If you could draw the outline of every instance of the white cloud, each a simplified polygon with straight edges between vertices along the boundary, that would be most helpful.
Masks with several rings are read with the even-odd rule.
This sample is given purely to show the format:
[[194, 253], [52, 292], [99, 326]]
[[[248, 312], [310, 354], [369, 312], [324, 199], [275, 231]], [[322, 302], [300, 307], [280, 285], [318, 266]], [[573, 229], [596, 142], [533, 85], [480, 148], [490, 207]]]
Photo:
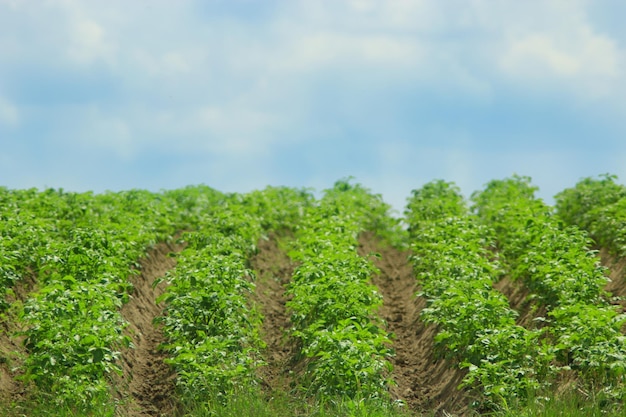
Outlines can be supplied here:
[[77, 146], [88, 149], [93, 149], [97, 152], [108, 151], [112, 153], [122, 160], [130, 160], [137, 156], [140, 147], [137, 138], [133, 136], [131, 124], [132, 123], [115, 114], [111, 114], [101, 108], [97, 105], [91, 105], [85, 108], [75, 109], [75, 120], [73, 124], [66, 126], [67, 134], [70, 139], [64, 139], [72, 142], [72, 146]]
[[246, 154], [265, 153], [269, 151], [269, 145], [279, 139], [271, 135], [272, 131], [280, 128], [281, 120], [272, 113], [248, 109], [243, 107], [230, 107], [224, 108], [208, 106], [200, 109], [192, 116], [192, 125], [197, 126], [198, 130], [203, 133], [204, 139], [198, 139], [204, 143], [204, 147], [211, 151]]
[[95, 62], [102, 61], [110, 65], [115, 63], [115, 53], [116, 47], [111, 42], [107, 40], [107, 35], [103, 26], [91, 18], [75, 17], [73, 20], [70, 35], [69, 44], [67, 52], [70, 59], [82, 65], [87, 65]]
[[411, 70], [426, 62], [427, 51], [417, 40], [400, 38], [384, 35], [353, 35], [329, 31], [302, 35], [292, 40], [289, 44], [285, 45], [280, 57], [274, 61], [272, 67], [282, 72], [305, 72], [312, 73], [326, 69], [338, 69], [348, 71], [354, 71], [358, 68], [365, 69], [375, 67], [385, 67], [394, 73], [398, 69]]
[[14, 127], [18, 125], [20, 121], [20, 117], [19, 113], [18, 108], [7, 99], [0, 96], [0, 125], [4, 125]]
[[[496, 96], [506, 101], [511, 86], [543, 96], [549, 94], [593, 104], [593, 98], [604, 98], [613, 113], [621, 102], [626, 91], [624, 68], [626, 57], [619, 43], [590, 22], [585, 1], [501, 1], [479, 0], [451, 2], [412, 0], [286, 1], [270, 13], [240, 18], [234, 12], [199, 15], [190, 2], [140, 1], [81, 2], [68, 0], [46, 3], [47, 8], [0, 0], [28, 25], [20, 21], [12, 25], [11, 36], [0, 35], [0, 58], [46, 72], [92, 74], [97, 79], [102, 73], [115, 88], [106, 99], [94, 94], [92, 106], [77, 117], [74, 108], [34, 103], [44, 113], [54, 106], [67, 132], [81, 135], [76, 141], [115, 153], [120, 158], [133, 159], [145, 149], [224, 156], [269, 155], [287, 141], [307, 140], [331, 131], [339, 136], [346, 131], [376, 130], [381, 142], [389, 132], [405, 132], [410, 122], [410, 107], [423, 96], [481, 104]], [[420, 154], [409, 144], [398, 141], [393, 149], [385, 145], [380, 155], [384, 160], [379, 189], [394, 187], [393, 180], [405, 187], [395, 193], [397, 201], [407, 195], [409, 184], [442, 176], [472, 184], [483, 168], [474, 154], [438, 152], [427, 146]], [[18, 125], [21, 115], [14, 104], [0, 98], [0, 123]], [[405, 104], [405, 114], [376, 114], [386, 103], [371, 104], [380, 94], [399, 110]], [[340, 89], [341, 102], [330, 101], [326, 83]], [[423, 164], [422, 178], [402, 180], [415, 171], [414, 164]], [[433, 133], [432, 123], [426, 120], [423, 132]], [[371, 106], [375, 110], [363, 113], [363, 106]], [[441, 137], [450, 138], [450, 128]]]
[[169, 52], [164, 55], [162, 59], [163, 65], [167, 71], [174, 73], [186, 74], [190, 72], [190, 64], [184, 55], [178, 52]]
[[286, 17], [292, 17], [291, 22], [295, 22], [294, 26], [304, 29], [317, 28], [342, 31], [347, 33], [382, 32], [394, 32], [401, 35], [409, 33], [426, 33], [436, 31], [452, 16], [456, 16], [459, 10], [464, 9], [464, 4], [453, 9], [438, 2], [427, 0], [360, 0], [342, 1], [327, 0], [312, 2], [308, 1], [298, 2], [290, 2], [290, 7], [286, 8], [289, 16], [284, 15], [280, 16], [285, 22], [291, 21]]
[[[137, 76], [142, 73], [144, 79], [140, 82], [162, 83], [181, 82], [180, 77], [192, 77], [189, 81], [197, 79], [201, 70], [206, 67], [206, 62], [198, 62], [198, 57], [194, 55], [193, 51], [174, 50], [158, 51], [151, 51], [145, 48], [127, 51], [127, 60], [126, 65], [133, 68], [132, 76]], [[200, 65], [195, 65], [194, 71], [194, 61]]]
[[575, 57], [557, 49], [552, 41], [549, 37], [540, 35], [531, 35], [522, 39], [513, 41], [509, 50], [501, 60], [501, 64], [504, 70], [515, 76], [523, 77], [538, 78], [545, 76], [572, 76], [579, 72], [581, 64]]
[[610, 95], [613, 91], [612, 87], [618, 83], [623, 75], [618, 67], [620, 52], [613, 40], [605, 36], [594, 33], [588, 26], [574, 27], [566, 33], [532, 33], [516, 39], [511, 39], [508, 49], [500, 59], [500, 67], [505, 74], [517, 80], [531, 84], [538, 82], [544, 87], [549, 81], [564, 85], [572, 91], [579, 92], [590, 97], [596, 97]]

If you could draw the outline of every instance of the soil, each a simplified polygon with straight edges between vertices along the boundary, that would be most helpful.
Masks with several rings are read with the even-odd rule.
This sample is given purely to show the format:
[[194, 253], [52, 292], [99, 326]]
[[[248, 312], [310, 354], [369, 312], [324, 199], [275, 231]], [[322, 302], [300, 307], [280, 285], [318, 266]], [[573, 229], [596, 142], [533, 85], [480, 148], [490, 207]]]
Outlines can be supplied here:
[[140, 261], [141, 273], [131, 279], [134, 289], [130, 299], [122, 308], [121, 313], [125, 320], [129, 322], [126, 332], [131, 338], [135, 349], [124, 349], [122, 359], [123, 377], [122, 377], [120, 394], [124, 404], [124, 415], [133, 417], [144, 416], [163, 416], [172, 415], [176, 407], [175, 395], [175, 373], [163, 360], [168, 356], [158, 348], [165, 340], [160, 326], [154, 324], [155, 318], [163, 314], [163, 306], [157, 305], [155, 301], [165, 290], [166, 283], [162, 282], [154, 288], [153, 284], [156, 279], [165, 276], [166, 272], [175, 266], [176, 260], [168, 254], [183, 250], [183, 245], [160, 243], [148, 252], [147, 256]]
[[268, 365], [259, 368], [259, 377], [265, 390], [271, 395], [273, 391], [288, 392], [291, 385], [291, 365], [295, 347], [288, 342], [285, 333], [291, 326], [286, 307], [285, 289], [291, 278], [295, 265], [284, 251], [279, 248], [277, 237], [273, 235], [268, 238], [259, 239], [257, 253], [250, 261], [251, 266], [257, 273], [254, 301], [264, 318], [262, 331], [263, 339], [267, 346], [264, 353], [264, 358]]
[[625, 299], [615, 301], [615, 303], [621, 305], [624, 312], [626, 312], [626, 257], [620, 258], [610, 254], [608, 250], [602, 248], [599, 252], [600, 261], [602, 265], [608, 268], [608, 274], [611, 281], [607, 285], [605, 289], [611, 293], [615, 297], [620, 297]]
[[545, 322], [538, 322], [534, 320], [538, 317], [546, 317], [547, 313], [546, 307], [532, 300], [532, 292], [520, 281], [513, 280], [506, 276], [494, 284], [494, 288], [498, 290], [505, 295], [508, 299], [510, 307], [519, 314], [516, 320], [517, 324], [528, 329], [534, 329], [540, 327]]
[[[20, 402], [27, 397], [27, 391], [26, 387], [23, 383], [16, 379], [20, 374], [19, 368], [26, 354], [26, 350], [23, 344], [23, 337], [14, 336], [16, 333], [23, 330], [20, 326], [19, 320], [15, 317], [15, 313], [10, 309], [5, 315], [0, 315], [0, 404], [8, 404]], [[14, 293], [7, 295], [7, 301], [11, 304], [18, 302], [23, 303], [36, 288], [36, 282], [35, 275], [29, 271], [22, 280], [18, 281], [12, 289]]]
[[457, 389], [466, 372], [450, 361], [436, 357], [434, 345], [435, 327], [425, 325], [420, 318], [420, 312], [426, 305], [426, 299], [414, 295], [419, 289], [409, 259], [409, 252], [398, 250], [382, 242], [370, 233], [361, 234], [359, 252], [363, 256], [374, 253], [381, 254], [380, 258], [370, 257], [381, 273], [375, 276], [372, 281], [379, 289], [383, 296], [383, 305], [380, 314], [387, 324], [387, 330], [395, 335], [392, 343], [396, 355], [392, 358], [393, 368], [391, 377], [398, 385], [391, 388], [392, 398], [403, 400], [411, 409], [428, 413], [433, 412], [437, 415], [466, 415], [469, 411], [470, 394], [465, 390]]
[[[469, 412], [468, 407], [470, 397], [466, 391], [456, 389], [466, 373], [450, 362], [435, 356], [433, 338], [437, 330], [432, 326], [425, 326], [419, 318], [419, 313], [426, 305], [425, 299], [413, 296], [417, 290], [415, 277], [408, 259], [408, 252], [402, 252], [383, 244], [371, 233], [361, 235], [359, 251], [364, 257], [371, 253], [380, 253], [382, 258], [373, 258], [381, 273], [373, 278], [373, 283], [378, 286], [385, 299], [380, 314], [388, 326], [387, 330], [395, 335], [394, 344], [395, 356], [392, 360], [394, 367], [391, 377], [398, 384], [390, 389], [393, 398], [403, 400], [412, 410], [440, 415], [463, 415]], [[254, 300], [264, 317], [263, 338], [267, 345], [265, 356], [268, 365], [258, 370], [263, 386], [269, 394], [276, 391], [288, 392], [292, 384], [291, 375], [298, 367], [293, 358], [295, 349], [285, 337], [285, 331], [291, 326], [285, 306], [287, 301], [284, 292], [296, 266], [279, 246], [275, 235], [259, 241], [258, 252], [251, 260], [251, 266], [257, 273], [256, 288]]]
[[[359, 253], [364, 257], [376, 252], [380, 257], [370, 257], [380, 272], [371, 279], [383, 296], [383, 304], [379, 313], [393, 337], [393, 370], [390, 376], [397, 385], [390, 388], [391, 397], [404, 401], [411, 410], [438, 415], [466, 415], [471, 413], [472, 392], [457, 389], [466, 373], [454, 363], [438, 357], [434, 345], [435, 327], [424, 325], [419, 314], [426, 305], [426, 300], [416, 295], [419, 290], [407, 251], [400, 251], [384, 243], [370, 233], [360, 235]], [[118, 397], [124, 405], [119, 411], [120, 415], [135, 417], [176, 415], [178, 408], [175, 397], [175, 373], [164, 361], [166, 355], [157, 348], [165, 341], [160, 327], [154, 324], [154, 319], [163, 314], [163, 306], [156, 304], [155, 299], [164, 292], [165, 282], [153, 287], [153, 282], [175, 266], [176, 260], [169, 254], [182, 250], [182, 245], [161, 243], [153, 248], [144, 259], [140, 260], [141, 273], [131, 279], [134, 289], [129, 301], [122, 309], [122, 315], [130, 324], [126, 330], [136, 348], [123, 350], [123, 374], [117, 382]], [[280, 246], [276, 235], [259, 240], [257, 254], [251, 258], [250, 265], [256, 272], [256, 289], [252, 300], [264, 317], [262, 333], [267, 346], [264, 355], [267, 365], [259, 369], [259, 376], [267, 393], [289, 393], [294, 383], [292, 376], [298, 367], [293, 358], [296, 350], [284, 333], [291, 327], [286, 307], [287, 299], [285, 290], [296, 266]], [[20, 330], [18, 320], [9, 313], [0, 317], [0, 405], [25, 399], [28, 391], [16, 378], [17, 374], [14, 370], [19, 363], [19, 357], [26, 354], [21, 339], [11, 336]], [[493, 286], [506, 295], [512, 308], [519, 312], [518, 324], [533, 328], [533, 318], [546, 314], [529, 297], [530, 293], [523, 284], [505, 277]], [[611, 281], [605, 289], [620, 297], [626, 297], [626, 258], [617, 259], [602, 249], [598, 255], [603, 265], [608, 267]], [[17, 283], [9, 302], [25, 301], [36, 287], [36, 278], [31, 274], [25, 279]], [[626, 301], [615, 301], [623, 306], [626, 310]]]

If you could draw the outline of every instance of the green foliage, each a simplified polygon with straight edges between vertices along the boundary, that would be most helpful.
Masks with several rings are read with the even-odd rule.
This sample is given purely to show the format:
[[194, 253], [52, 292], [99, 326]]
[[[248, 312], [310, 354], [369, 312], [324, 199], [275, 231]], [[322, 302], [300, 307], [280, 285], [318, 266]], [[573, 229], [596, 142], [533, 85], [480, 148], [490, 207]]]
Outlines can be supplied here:
[[[435, 324], [439, 329], [434, 341], [443, 354], [458, 361], [461, 366], [469, 370], [462, 384], [469, 387], [481, 387], [483, 407], [501, 407], [513, 400], [525, 398], [529, 392], [544, 388], [553, 370], [550, 363], [554, 355], [552, 349], [541, 342], [542, 331], [531, 331], [515, 324], [516, 313], [510, 309], [508, 301], [504, 295], [493, 289], [492, 284], [499, 274], [500, 267], [490, 254], [495, 244], [489, 229], [476, 223], [467, 213], [464, 204], [452, 185], [436, 182], [414, 192], [407, 209], [407, 216], [415, 236], [411, 246], [414, 254], [412, 258], [422, 289], [421, 295], [426, 297], [428, 303], [421, 315], [426, 322]], [[445, 204], [438, 202], [443, 193]]]
[[538, 188], [532, 185], [530, 177], [516, 175], [502, 180], [493, 180], [488, 183], [484, 190], [473, 193], [471, 197], [473, 204], [471, 209], [483, 223], [488, 224], [497, 236], [497, 246], [505, 255], [505, 263], [517, 258], [523, 253], [527, 244], [527, 236], [519, 232], [528, 221], [536, 217], [545, 217], [551, 210], [539, 199], [535, 198], [535, 194]]
[[304, 214], [305, 210], [313, 204], [314, 198], [311, 192], [305, 189], [298, 189], [286, 187], [273, 187], [269, 186], [261, 191], [253, 191], [242, 196], [242, 204], [245, 208], [245, 212], [257, 219], [264, 230], [282, 231], [284, 229], [292, 228], [297, 225]]
[[112, 372], [121, 372], [116, 362], [119, 358], [119, 347], [128, 346], [130, 341], [122, 332], [125, 325], [118, 311], [121, 302], [112, 289], [98, 283], [76, 281], [72, 276], [65, 276], [62, 280], [51, 282], [25, 304], [23, 319], [28, 323], [32, 323], [32, 327], [25, 332], [25, 345], [29, 352], [24, 364], [24, 376], [26, 380], [33, 381], [50, 392], [49, 400], [59, 405], [70, 405], [86, 409], [103, 405], [97, 401], [106, 401], [109, 390], [106, 376]]
[[626, 187], [616, 183], [617, 177], [606, 174], [597, 179], [589, 178], [583, 179], [572, 188], [564, 190], [555, 196], [557, 213], [564, 222], [570, 225], [575, 225], [586, 230], [599, 246], [606, 248], [616, 256], [626, 256]]
[[[257, 392], [257, 368], [262, 365], [261, 316], [250, 304], [255, 278], [247, 263], [265, 233], [287, 231], [296, 233], [290, 256], [298, 264], [287, 292], [292, 325], [288, 335], [296, 339], [303, 372], [297, 376], [306, 398], [315, 393], [320, 401], [280, 408], [274, 415], [387, 415], [389, 374], [390, 339], [376, 313], [383, 300], [369, 280], [377, 269], [357, 252], [359, 234], [368, 229], [398, 245], [406, 239], [398, 220], [390, 217], [390, 207], [367, 189], [346, 179], [338, 181], [317, 202], [308, 191], [275, 186], [245, 194], [224, 194], [203, 185], [156, 193], [140, 190], [94, 194], [50, 189], [10, 190], [0, 186], [0, 292], [13, 295], [12, 287], [28, 276], [38, 283], [26, 300], [10, 307], [19, 314], [26, 351], [21, 373], [36, 389], [32, 398], [61, 415], [112, 415], [111, 381], [120, 370], [121, 349], [130, 347], [120, 309], [132, 290], [128, 277], [138, 273], [138, 261], [154, 243], [171, 239], [180, 232], [188, 247], [177, 256], [178, 266], [166, 276], [171, 285], [161, 300], [167, 310], [161, 319], [168, 339], [164, 347], [170, 354], [169, 363], [176, 368], [182, 400], [198, 405], [199, 415], [225, 415], [248, 389]], [[490, 182], [484, 191], [473, 194], [471, 213], [456, 184], [437, 180], [412, 193], [405, 215], [412, 244], [414, 265], [427, 305], [421, 317], [439, 328], [435, 341], [439, 352], [468, 370], [463, 385], [480, 390], [482, 405], [503, 409], [532, 399], [532, 393], [542, 392], [560, 370], [570, 369], [581, 375], [591, 396], [614, 405], [625, 399], [626, 339], [620, 331], [626, 323], [626, 316], [607, 302], [605, 270], [599, 266], [588, 235], [571, 224], [586, 228], [595, 242], [617, 254], [626, 253], [626, 189], [608, 175], [597, 180], [588, 178], [556, 196], [559, 221], [551, 208], [535, 197], [536, 189], [526, 176]], [[504, 274], [523, 281], [548, 311], [540, 330], [528, 330], [515, 324], [516, 314], [492, 284]], [[269, 415], [278, 409], [261, 410], [273, 401], [264, 399], [249, 410], [252, 415]], [[0, 298], [0, 309], [6, 310], [14, 296]], [[37, 406], [19, 413], [38, 415]]]
[[177, 230], [192, 230], [197, 229], [198, 223], [208, 215], [216, 211], [224, 202], [226, 195], [212, 188], [205, 185], [195, 185], [173, 190], [164, 191], [163, 195], [166, 200], [172, 201], [172, 210], [165, 210], [166, 218], [173, 218], [177, 219]]
[[[564, 227], [545, 204], [534, 197], [534, 187], [530, 186], [529, 179], [514, 178], [505, 180], [492, 181], [484, 191], [473, 196], [474, 210], [483, 223], [494, 227], [502, 253], [512, 277], [523, 280], [536, 296], [548, 308], [547, 329], [560, 366], [577, 370], [588, 384], [598, 386], [603, 385], [608, 395], [622, 396], [626, 362], [626, 346], [620, 329], [626, 321], [626, 315], [617, 313], [616, 307], [608, 304], [604, 287], [608, 281], [595, 253], [589, 250], [592, 242], [584, 232], [572, 227]], [[574, 192], [561, 195], [561, 206], [573, 207]], [[607, 177], [601, 186], [612, 188], [611, 179]], [[585, 181], [581, 187], [589, 192], [591, 181]], [[579, 208], [590, 204], [586, 197], [581, 199]], [[583, 195], [596, 195], [594, 191]], [[581, 215], [572, 213], [572, 218]]]
[[383, 218], [387, 209], [376, 196], [371, 196], [364, 188], [339, 181], [332, 190], [327, 190], [318, 207], [310, 208], [301, 226], [297, 231], [294, 247], [290, 256], [299, 263], [286, 293], [291, 297], [287, 304], [293, 326], [290, 334], [298, 341], [301, 356], [307, 358], [308, 366], [300, 379], [305, 389], [323, 398], [345, 397], [354, 398], [386, 398], [386, 373], [390, 371], [391, 366], [387, 359], [391, 354], [389, 337], [381, 328], [379, 320], [375, 318], [375, 312], [382, 303], [382, 297], [368, 280], [376, 270], [369, 261], [359, 256], [356, 249], [358, 234], [366, 227], [383, 227]]
[[427, 226], [433, 221], [440, 220], [447, 217], [462, 216], [467, 213], [467, 208], [459, 187], [453, 183], [440, 180], [436, 180], [425, 184], [422, 188], [412, 190], [411, 195], [407, 200], [407, 205], [404, 213], [408, 226], [409, 232], [414, 239], [419, 234], [421, 225]]
[[111, 403], [109, 382], [112, 374], [121, 371], [118, 363], [121, 348], [129, 345], [129, 339], [121, 333], [126, 325], [119, 311], [131, 288], [128, 278], [137, 272], [137, 261], [154, 242], [168, 239], [176, 230], [178, 222], [172, 200], [164, 196], [138, 190], [97, 195], [90, 193], [73, 193], [51, 189], [40, 192], [34, 189], [11, 191], [2, 188], [0, 192], [0, 232], [2, 236], [0, 247], [0, 277], [5, 291], [25, 276], [37, 276], [37, 288], [24, 303], [20, 315], [24, 328], [26, 354], [22, 371], [24, 380], [34, 383], [38, 390], [37, 395], [62, 409], [85, 410]]
[[585, 229], [589, 228], [594, 221], [593, 217], [589, 216], [590, 212], [595, 209], [613, 204], [626, 197], [626, 187], [616, 183], [617, 176], [606, 174], [596, 178], [588, 177], [581, 180], [572, 188], [566, 189], [555, 195], [555, 206], [560, 217], [568, 224], [575, 224]]
[[166, 302], [166, 314], [159, 318], [168, 341], [163, 347], [171, 354], [168, 362], [178, 371], [177, 385], [185, 401], [200, 402], [216, 394], [225, 402], [233, 390], [256, 383], [254, 372], [262, 363], [259, 352], [263, 345], [259, 333], [261, 322], [259, 314], [249, 306], [248, 298], [254, 287], [252, 280], [254, 273], [246, 267], [248, 256], [255, 251], [255, 245], [262, 232], [258, 219], [245, 213], [239, 197], [231, 196], [223, 204], [219, 212], [199, 223], [200, 230], [184, 234], [182, 239], [188, 243], [186, 249], [177, 256], [178, 262], [177, 267], [169, 272], [167, 278], [170, 284], [160, 300]]
[[549, 220], [539, 219], [529, 219], [520, 234], [525, 237], [517, 245], [515, 252], [520, 254], [518, 258], [509, 263], [515, 267], [510, 271], [513, 278], [523, 279], [531, 290], [536, 293], [543, 303], [553, 306], [558, 304], [579, 303], [583, 304], [590, 303], [595, 304], [602, 303], [602, 298], [605, 294], [603, 289], [609, 280], [604, 273], [604, 268], [600, 267], [595, 253], [588, 249], [591, 243], [588, 236], [577, 228], [569, 228], [563, 229], [559, 224]]
[[404, 239], [404, 234], [399, 221], [391, 216], [391, 206], [384, 202], [380, 194], [374, 194], [368, 189], [359, 184], [351, 184], [352, 177], [335, 181], [333, 188], [324, 190], [321, 208], [330, 216], [341, 213], [350, 213], [356, 223], [360, 225], [363, 230], [373, 232], [393, 245], [402, 246]]

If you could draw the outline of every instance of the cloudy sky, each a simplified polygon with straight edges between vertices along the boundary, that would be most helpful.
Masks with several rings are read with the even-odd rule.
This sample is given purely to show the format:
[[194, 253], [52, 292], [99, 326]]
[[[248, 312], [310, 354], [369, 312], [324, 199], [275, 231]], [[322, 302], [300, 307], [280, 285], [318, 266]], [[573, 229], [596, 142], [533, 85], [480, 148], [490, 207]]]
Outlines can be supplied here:
[[325, 188], [350, 175], [400, 209], [411, 190], [437, 178], [456, 182], [467, 196], [490, 180], [517, 174], [531, 176], [546, 200], [585, 177], [611, 172], [626, 180], [626, 25], [626, 2], [620, 0], [221, 0], [0, 0], [0, 184], [11, 188], [44, 187], [99, 191], [138, 188], [157, 190], [202, 183], [224, 191], [246, 191], [272, 185]]

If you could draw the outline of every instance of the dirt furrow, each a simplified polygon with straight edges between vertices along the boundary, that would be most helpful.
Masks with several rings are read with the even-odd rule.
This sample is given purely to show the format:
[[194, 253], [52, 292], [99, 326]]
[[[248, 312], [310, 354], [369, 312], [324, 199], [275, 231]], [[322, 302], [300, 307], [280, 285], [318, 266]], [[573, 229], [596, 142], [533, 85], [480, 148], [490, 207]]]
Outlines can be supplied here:
[[546, 322], [534, 320], [537, 318], [547, 316], [547, 307], [533, 300], [532, 293], [521, 280], [512, 280], [506, 275], [492, 286], [508, 298], [510, 308], [519, 314], [515, 323], [528, 329], [535, 329], [543, 326]]
[[259, 307], [263, 317], [262, 337], [267, 346], [264, 356], [267, 364], [259, 370], [259, 376], [265, 389], [270, 393], [274, 391], [281, 392], [288, 392], [291, 384], [290, 372], [293, 355], [293, 348], [285, 337], [285, 332], [291, 326], [285, 305], [287, 301], [285, 294], [285, 288], [292, 276], [295, 266], [286, 253], [279, 248], [278, 242], [275, 236], [259, 240], [257, 253], [250, 262], [257, 275], [254, 301]]
[[[611, 293], [615, 297], [626, 298], [626, 257], [620, 258], [610, 254], [608, 250], [601, 249], [598, 254], [602, 265], [608, 268], [609, 277], [611, 281], [607, 285], [605, 289]], [[626, 299], [622, 299], [614, 302], [622, 306], [624, 312], [626, 312]]]
[[131, 279], [134, 289], [129, 302], [124, 305], [121, 312], [125, 320], [129, 322], [127, 331], [135, 348], [123, 351], [123, 381], [122, 396], [126, 404], [124, 414], [130, 416], [162, 416], [171, 415], [176, 405], [174, 397], [175, 387], [175, 375], [170, 366], [163, 362], [167, 356], [157, 348], [165, 339], [159, 326], [154, 324], [154, 319], [162, 314], [163, 306], [157, 305], [155, 301], [165, 290], [165, 282], [153, 287], [156, 279], [164, 276], [176, 263], [175, 258], [169, 256], [170, 253], [182, 250], [182, 245], [160, 243], [150, 250], [146, 257], [140, 261], [141, 273]]
[[383, 305], [380, 314], [387, 323], [388, 331], [395, 335], [393, 346], [396, 355], [392, 360], [394, 369], [391, 376], [398, 386], [390, 388], [393, 398], [404, 400], [411, 409], [428, 413], [433, 412], [437, 415], [445, 415], [449, 413], [460, 415], [467, 413], [469, 400], [468, 394], [463, 390], [456, 389], [466, 373], [450, 362], [436, 357], [433, 339], [437, 330], [432, 326], [426, 326], [420, 319], [420, 312], [426, 305], [424, 298], [413, 296], [417, 290], [416, 278], [409, 260], [409, 253], [398, 250], [383, 243], [371, 233], [361, 234], [359, 251], [362, 257], [374, 252], [380, 254], [381, 258], [372, 258], [380, 273], [371, 280], [379, 289], [383, 296]]
[[[0, 404], [5, 405], [13, 403], [18, 403], [28, 395], [26, 386], [16, 378], [21, 374], [19, 369], [27, 352], [22, 342], [24, 337], [14, 335], [24, 329], [16, 315], [16, 311], [10, 309], [0, 316]], [[7, 301], [10, 305], [16, 302], [22, 303], [26, 301], [30, 295], [36, 290], [37, 286], [35, 275], [30, 271], [12, 288], [12, 292], [7, 297]]]

